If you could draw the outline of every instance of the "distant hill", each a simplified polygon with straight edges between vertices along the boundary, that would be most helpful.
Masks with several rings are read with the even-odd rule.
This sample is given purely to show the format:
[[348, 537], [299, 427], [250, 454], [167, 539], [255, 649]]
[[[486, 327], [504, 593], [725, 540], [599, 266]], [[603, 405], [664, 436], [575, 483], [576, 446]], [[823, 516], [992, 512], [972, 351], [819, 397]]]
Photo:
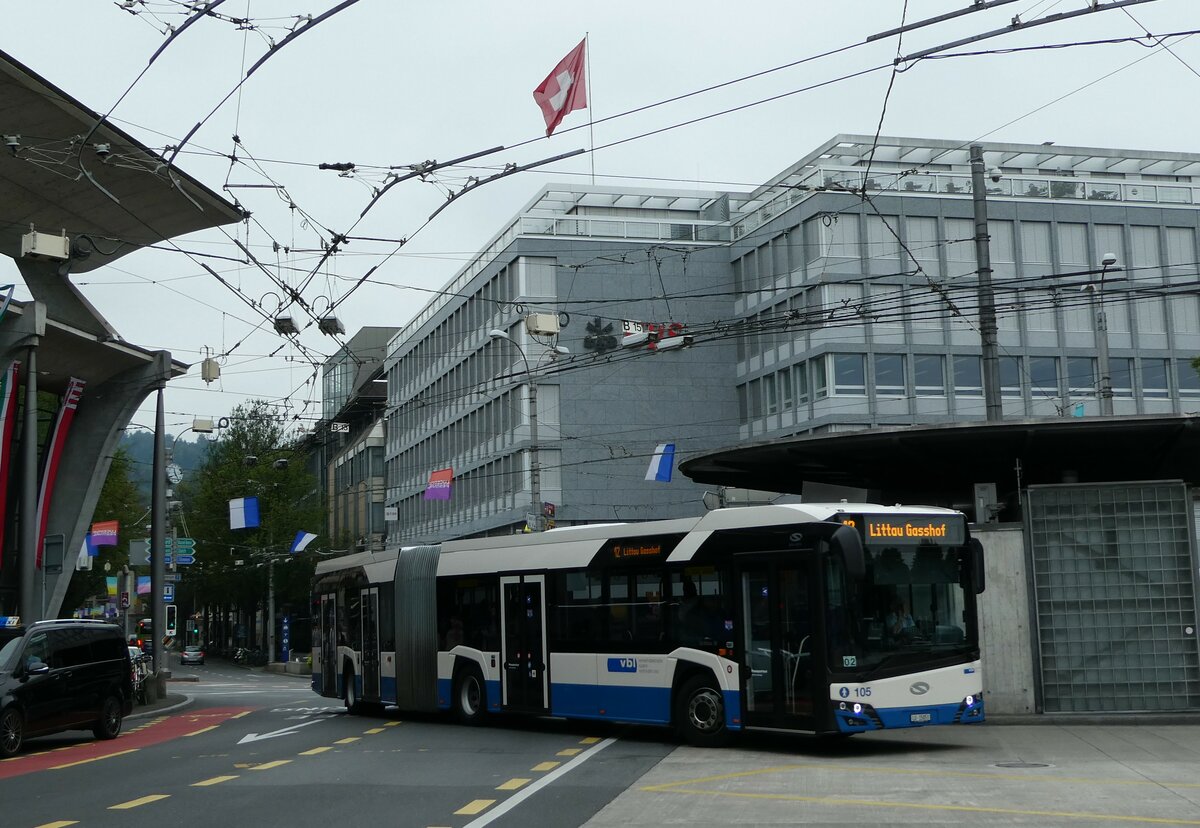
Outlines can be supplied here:
[[[119, 445], [131, 456], [133, 463], [133, 477], [140, 493], [149, 501], [152, 494], [152, 477], [154, 438], [152, 433], [145, 431], [135, 431], [124, 434]], [[193, 475], [203, 464], [210, 442], [201, 436], [189, 442], [185, 437], [175, 441], [175, 435], [168, 433], [166, 437], [166, 445], [169, 450], [174, 443], [173, 462], [181, 468], [186, 479], [189, 475]]]

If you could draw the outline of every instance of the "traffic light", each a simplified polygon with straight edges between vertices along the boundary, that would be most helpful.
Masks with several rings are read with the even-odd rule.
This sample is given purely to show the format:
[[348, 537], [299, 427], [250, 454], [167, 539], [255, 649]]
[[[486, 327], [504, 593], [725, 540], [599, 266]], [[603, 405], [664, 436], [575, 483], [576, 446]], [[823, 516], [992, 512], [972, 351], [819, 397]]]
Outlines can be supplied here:
[[165, 608], [166, 610], [166, 635], [172, 637], [176, 635], [177, 629], [177, 613], [178, 609], [176, 605], [172, 604], [167, 604]]

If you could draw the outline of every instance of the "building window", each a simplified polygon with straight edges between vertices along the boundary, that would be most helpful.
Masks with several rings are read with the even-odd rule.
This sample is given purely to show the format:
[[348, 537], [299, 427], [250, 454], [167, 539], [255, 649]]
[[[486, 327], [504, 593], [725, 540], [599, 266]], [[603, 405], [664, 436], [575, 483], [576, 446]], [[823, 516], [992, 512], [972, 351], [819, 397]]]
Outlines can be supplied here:
[[1142, 376], [1142, 393], [1145, 398], [1160, 399], [1169, 397], [1169, 391], [1167, 378], [1168, 360], [1153, 358], [1143, 358], [1141, 362]]
[[876, 396], [884, 396], [903, 397], [906, 392], [906, 382], [904, 366], [905, 358], [903, 354], [875, 354], [874, 359], [874, 376]]
[[778, 388], [781, 405], [783, 409], [791, 409], [794, 405], [794, 401], [792, 385], [792, 370], [790, 367], [782, 369], [778, 374]]
[[917, 396], [945, 396], [945, 360], [942, 355], [924, 354], [916, 354], [914, 358], [914, 380], [915, 392]]
[[1200, 374], [1189, 359], [1178, 359], [1176, 362], [1179, 393], [1180, 398], [1195, 398], [1200, 397]]
[[749, 407], [749, 416], [751, 420], [755, 420], [763, 416], [763, 404], [761, 384], [760, 380], [752, 380], [748, 385]]
[[765, 405], [765, 413], [769, 415], [777, 413], [779, 409], [779, 404], [777, 388], [774, 374], [769, 374], [762, 377], [762, 381]]
[[795, 389], [795, 396], [797, 405], [806, 405], [809, 401], [809, 384], [806, 363], [798, 363], [792, 367], [792, 375], [794, 379]]
[[983, 396], [981, 357], [957, 355], [953, 357], [954, 385], [956, 395], [966, 397], [979, 397]]
[[1002, 397], [1021, 397], [1021, 374], [1020, 357], [1002, 356], [999, 360], [1001, 391]]
[[1031, 389], [1033, 394], [1043, 397], [1058, 397], [1060, 393], [1058, 375], [1058, 357], [1029, 357]]
[[1067, 357], [1067, 376], [1068, 392], [1072, 397], [1095, 396], [1097, 387], [1096, 370], [1096, 359], [1089, 357]]
[[834, 354], [834, 393], [838, 395], [865, 395], [866, 391], [865, 368], [865, 357], [861, 354]]
[[1129, 358], [1112, 358], [1110, 362], [1110, 382], [1114, 397], [1133, 398], [1133, 360]]
[[812, 382], [814, 399], [825, 399], [828, 395], [828, 379], [826, 375], [826, 367], [827, 357], [823, 355], [810, 361], [812, 376]]

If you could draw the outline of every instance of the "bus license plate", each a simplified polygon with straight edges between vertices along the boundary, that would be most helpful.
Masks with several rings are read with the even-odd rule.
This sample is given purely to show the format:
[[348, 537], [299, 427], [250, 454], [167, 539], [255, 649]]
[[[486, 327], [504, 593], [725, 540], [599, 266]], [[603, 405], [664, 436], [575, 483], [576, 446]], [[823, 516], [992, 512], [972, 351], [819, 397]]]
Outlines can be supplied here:
[[930, 722], [932, 717], [931, 713], [925, 712], [927, 713], [914, 713], [910, 715], [910, 722], [919, 723]]

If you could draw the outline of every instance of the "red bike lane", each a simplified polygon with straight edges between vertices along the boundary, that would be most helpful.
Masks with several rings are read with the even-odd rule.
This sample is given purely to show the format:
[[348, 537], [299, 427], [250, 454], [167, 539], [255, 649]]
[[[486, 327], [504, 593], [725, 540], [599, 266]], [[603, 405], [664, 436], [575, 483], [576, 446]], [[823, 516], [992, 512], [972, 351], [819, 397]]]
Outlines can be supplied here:
[[128, 729], [115, 740], [100, 741], [85, 736], [86, 740], [41, 751], [36, 750], [40, 740], [33, 739], [25, 747], [34, 751], [0, 761], [0, 780], [40, 771], [58, 770], [135, 752], [143, 748], [210, 730], [231, 719], [238, 718], [254, 709], [245, 707], [206, 708], [207, 709], [155, 718]]

